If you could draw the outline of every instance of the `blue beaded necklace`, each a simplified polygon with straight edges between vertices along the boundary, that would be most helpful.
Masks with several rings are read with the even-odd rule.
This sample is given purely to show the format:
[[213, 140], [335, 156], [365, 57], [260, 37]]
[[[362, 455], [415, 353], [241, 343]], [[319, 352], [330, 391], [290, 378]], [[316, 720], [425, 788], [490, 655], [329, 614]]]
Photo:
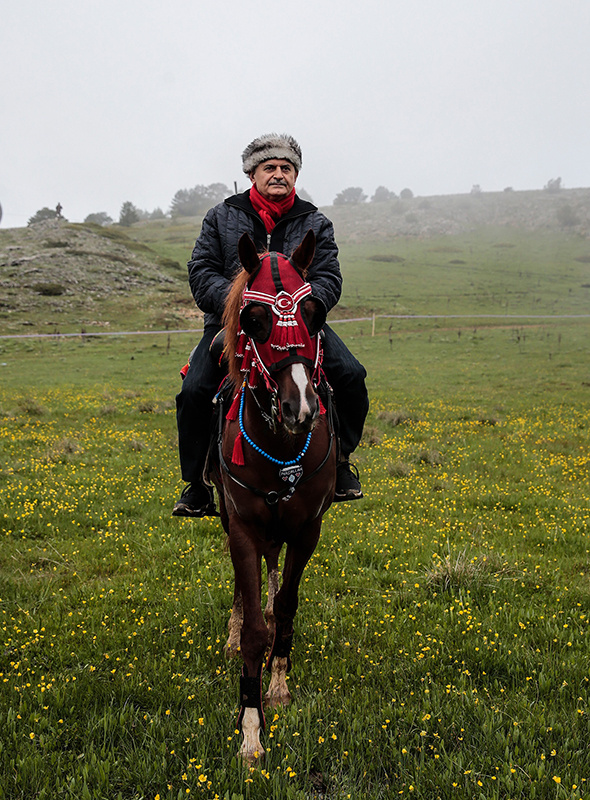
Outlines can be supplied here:
[[279, 460], [267, 453], [261, 448], [253, 442], [246, 432], [243, 423], [243, 416], [245, 389], [243, 387], [240, 401], [239, 414], [239, 426], [241, 434], [251, 447], [265, 458], [281, 467], [291, 466], [297, 464], [305, 454], [311, 441], [312, 431], [308, 433], [307, 438], [302, 450], [296, 458], [286, 461]]

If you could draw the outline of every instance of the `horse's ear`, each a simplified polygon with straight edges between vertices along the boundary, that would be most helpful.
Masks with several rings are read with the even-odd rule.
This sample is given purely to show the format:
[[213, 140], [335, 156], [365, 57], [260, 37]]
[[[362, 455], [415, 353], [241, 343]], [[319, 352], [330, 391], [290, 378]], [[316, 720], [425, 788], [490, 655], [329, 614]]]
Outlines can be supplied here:
[[304, 276], [311, 263], [315, 254], [316, 238], [312, 228], [306, 234], [303, 240], [293, 253], [291, 257], [291, 261], [298, 271]]
[[244, 233], [240, 238], [238, 244], [238, 255], [240, 263], [247, 272], [251, 274], [254, 270], [260, 266], [260, 260], [254, 243], [248, 233]]

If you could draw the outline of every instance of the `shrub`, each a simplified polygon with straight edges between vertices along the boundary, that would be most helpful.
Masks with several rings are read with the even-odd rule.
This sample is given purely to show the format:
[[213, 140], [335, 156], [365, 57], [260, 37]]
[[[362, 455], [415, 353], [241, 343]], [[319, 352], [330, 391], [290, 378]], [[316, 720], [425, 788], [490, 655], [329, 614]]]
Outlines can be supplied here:
[[403, 478], [407, 477], [411, 474], [412, 470], [411, 466], [405, 462], [397, 461], [388, 465], [387, 470], [391, 477], [399, 478]]
[[84, 223], [89, 223], [96, 224], [101, 226], [108, 225], [113, 223], [113, 219], [105, 212], [98, 212], [89, 214], [84, 220]]
[[64, 286], [56, 283], [38, 283], [33, 286], [35, 291], [39, 294], [43, 296], [58, 296], [64, 294], [66, 290]]
[[125, 227], [129, 227], [140, 220], [140, 215], [138, 209], [130, 202], [128, 201], [123, 203], [120, 213], [119, 224]]
[[554, 179], [550, 179], [544, 187], [544, 190], [550, 193], [557, 193], [562, 189], [561, 182], [561, 177]]
[[384, 202], [398, 198], [396, 194], [383, 186], [380, 186], [376, 188], [374, 195], [371, 198], [371, 202]]
[[377, 254], [369, 256], [369, 260], [377, 262], [397, 263], [401, 263], [405, 261], [405, 258], [397, 255], [391, 254]]
[[394, 427], [398, 425], [410, 422], [417, 422], [418, 420], [416, 416], [408, 413], [404, 410], [399, 410], [395, 411], [382, 411], [377, 414], [377, 418]]
[[184, 269], [179, 262], [171, 258], [162, 256], [157, 259], [158, 265], [167, 268], [177, 270], [182, 270]]
[[185, 216], [196, 216], [204, 213], [212, 207], [221, 202], [230, 195], [230, 191], [226, 185], [221, 183], [215, 183], [207, 186], [203, 185], [198, 185], [190, 189], [185, 189], [177, 191], [171, 203], [170, 212], [172, 217]]
[[361, 187], [348, 187], [339, 193], [333, 201], [334, 206], [341, 205], [358, 204], [364, 202], [367, 198]]
[[572, 206], [568, 204], [566, 204], [557, 209], [556, 216], [560, 225], [564, 227], [571, 227], [579, 224], [580, 220]]
[[383, 438], [380, 432], [377, 428], [370, 426], [366, 426], [363, 432], [362, 443], [370, 447], [377, 446], [381, 444]]
[[443, 559], [437, 560], [434, 566], [426, 572], [427, 584], [431, 587], [445, 591], [449, 591], [457, 589], [472, 590], [488, 586], [492, 586], [500, 580], [508, 578], [510, 574], [509, 566], [494, 554], [486, 554], [482, 556], [468, 554], [466, 549], [454, 556], [450, 554]]
[[422, 449], [418, 454], [416, 458], [418, 463], [422, 463], [427, 464], [433, 466], [440, 466], [443, 462], [443, 458], [442, 454], [438, 451], [433, 449]]
[[54, 220], [58, 218], [57, 213], [55, 209], [51, 209], [47, 207], [43, 207], [43, 208], [39, 210], [29, 219], [27, 224], [30, 225], [47, 220]]
[[44, 409], [37, 401], [32, 398], [25, 397], [18, 401], [18, 405], [22, 412], [31, 416], [42, 416], [44, 413]]

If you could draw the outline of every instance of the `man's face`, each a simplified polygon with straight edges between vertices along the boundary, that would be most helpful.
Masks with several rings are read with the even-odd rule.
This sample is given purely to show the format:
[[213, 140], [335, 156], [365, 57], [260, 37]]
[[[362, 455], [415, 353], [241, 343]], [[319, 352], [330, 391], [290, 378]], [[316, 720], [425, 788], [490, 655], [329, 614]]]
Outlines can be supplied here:
[[260, 163], [250, 175], [250, 180], [262, 196], [269, 200], [280, 200], [288, 196], [291, 192], [295, 184], [298, 174], [293, 165], [288, 161], [284, 159], [271, 159]]

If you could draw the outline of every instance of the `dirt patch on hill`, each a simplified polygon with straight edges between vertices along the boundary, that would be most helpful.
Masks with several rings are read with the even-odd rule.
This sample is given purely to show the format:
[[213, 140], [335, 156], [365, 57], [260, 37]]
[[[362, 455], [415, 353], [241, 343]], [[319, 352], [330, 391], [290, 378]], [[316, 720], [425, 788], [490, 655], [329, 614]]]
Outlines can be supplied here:
[[85, 294], [96, 297], [162, 286], [172, 286], [176, 282], [153, 261], [156, 257], [149, 249], [132, 242], [126, 243], [85, 227], [54, 221], [47, 221], [24, 228], [0, 231], [0, 285], [4, 299], [9, 297], [16, 307], [35, 304], [35, 297], [44, 294], [62, 295]]
[[47, 324], [76, 320], [82, 323], [95, 318], [100, 325], [99, 306], [106, 304], [122, 308], [125, 302], [130, 303], [154, 293], [162, 293], [161, 301], [152, 304], [164, 308], [176, 306], [177, 297], [187, 295], [186, 278], [180, 269], [172, 269], [169, 260], [162, 259], [148, 247], [132, 240], [117, 228], [70, 224], [64, 221], [49, 220], [26, 227], [0, 231], [0, 316], [4, 321], [3, 327], [14, 327], [10, 323], [27, 326], [27, 319], [38, 321], [44, 318]]

